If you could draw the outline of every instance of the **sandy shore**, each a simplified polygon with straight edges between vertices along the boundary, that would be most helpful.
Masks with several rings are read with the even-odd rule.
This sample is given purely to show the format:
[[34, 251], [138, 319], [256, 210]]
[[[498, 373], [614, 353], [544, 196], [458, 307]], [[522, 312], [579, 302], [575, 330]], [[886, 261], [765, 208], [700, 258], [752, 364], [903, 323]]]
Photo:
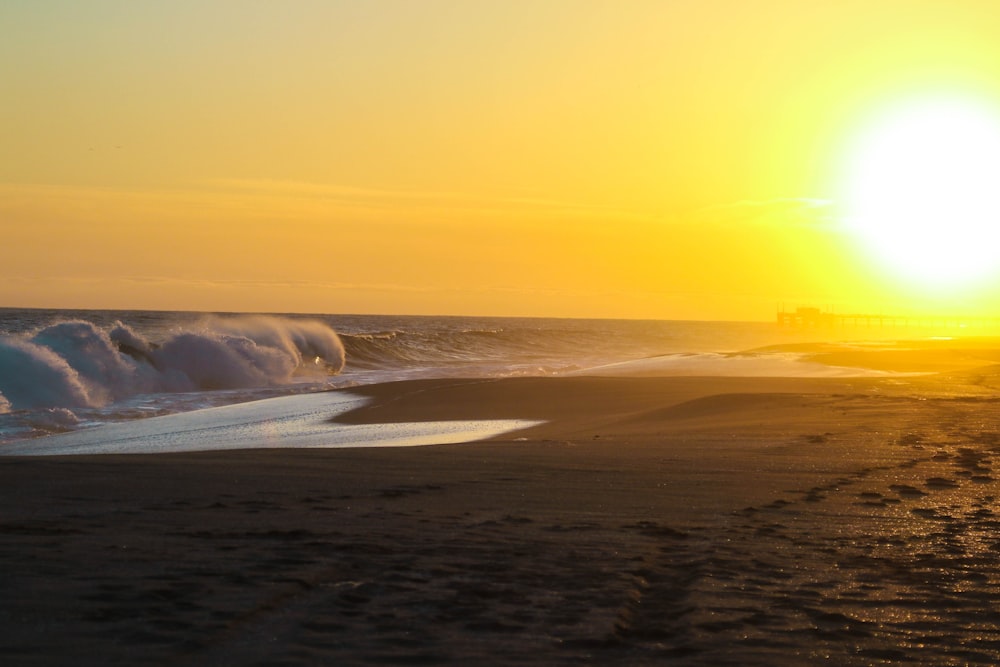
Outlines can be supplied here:
[[1000, 479], [992, 466], [1000, 451], [1000, 383], [995, 366], [946, 365], [950, 375], [881, 379], [640, 378], [529, 378], [486, 381], [437, 380], [352, 388], [374, 402], [340, 418], [344, 423], [493, 418], [545, 419], [545, 424], [484, 443], [395, 449], [266, 450], [147, 456], [0, 458], [0, 656], [13, 665], [619, 664], [748, 665], [993, 664], [1000, 662]]

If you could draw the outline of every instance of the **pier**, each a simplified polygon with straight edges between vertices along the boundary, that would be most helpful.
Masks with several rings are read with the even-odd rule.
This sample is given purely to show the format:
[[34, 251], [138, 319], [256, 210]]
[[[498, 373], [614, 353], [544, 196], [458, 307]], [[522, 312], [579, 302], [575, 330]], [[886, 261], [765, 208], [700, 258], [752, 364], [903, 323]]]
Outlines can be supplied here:
[[1000, 330], [1000, 317], [925, 316], [854, 313], [842, 314], [822, 311], [818, 308], [801, 307], [793, 311], [778, 310], [777, 315], [777, 325], [784, 327], [807, 328], [859, 327], [880, 328], [925, 329]]

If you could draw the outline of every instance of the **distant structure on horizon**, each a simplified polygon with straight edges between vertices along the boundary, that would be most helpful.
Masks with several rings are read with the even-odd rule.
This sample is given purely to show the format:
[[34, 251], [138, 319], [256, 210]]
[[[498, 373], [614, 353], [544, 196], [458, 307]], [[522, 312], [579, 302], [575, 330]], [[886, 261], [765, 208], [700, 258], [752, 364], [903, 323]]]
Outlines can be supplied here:
[[809, 328], [853, 326], [941, 329], [1000, 329], [1000, 318], [994, 317], [930, 316], [909, 316], [857, 313], [842, 314], [824, 311], [813, 307], [800, 307], [792, 311], [786, 311], [782, 308], [777, 311], [777, 325], [784, 327]]

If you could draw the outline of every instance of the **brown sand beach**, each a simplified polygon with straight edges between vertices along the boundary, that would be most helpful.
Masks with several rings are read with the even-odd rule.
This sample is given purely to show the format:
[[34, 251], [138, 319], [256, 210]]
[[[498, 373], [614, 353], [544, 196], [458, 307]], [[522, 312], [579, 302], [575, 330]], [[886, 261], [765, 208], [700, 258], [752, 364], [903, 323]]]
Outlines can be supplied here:
[[0, 458], [0, 657], [9, 665], [619, 664], [754, 665], [997, 664], [1000, 660], [1000, 478], [993, 466], [1000, 452], [1000, 370], [964, 359], [937, 375], [858, 379], [586, 377], [416, 381], [354, 388], [374, 401], [339, 420], [353, 423], [510, 417], [547, 420], [539, 426], [481, 443], [405, 448], [270, 450], [156, 455]]
[[1000, 666], [1000, 0], [533, 0], [98, 0], [0, 1], [0, 667], [423, 665], [458, 667], [597, 665], [603, 667]]

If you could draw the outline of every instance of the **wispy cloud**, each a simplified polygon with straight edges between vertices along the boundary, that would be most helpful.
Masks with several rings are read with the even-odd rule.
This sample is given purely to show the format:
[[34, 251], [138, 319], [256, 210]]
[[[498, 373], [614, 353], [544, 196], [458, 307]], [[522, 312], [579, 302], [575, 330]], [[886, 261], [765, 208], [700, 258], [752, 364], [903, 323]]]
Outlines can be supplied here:
[[462, 211], [497, 212], [514, 211], [587, 217], [596, 216], [636, 217], [644, 214], [624, 207], [592, 204], [588, 202], [570, 201], [530, 195], [504, 195], [464, 192], [384, 189], [338, 184], [260, 179], [216, 179], [203, 184], [208, 188], [259, 196], [319, 199], [348, 205], [399, 206], [421, 209], [426, 208]]
[[720, 224], [766, 224], [789, 225], [807, 225], [811, 226], [828, 225], [836, 221], [835, 204], [832, 200], [813, 198], [777, 198], [766, 200], [743, 200], [731, 203], [703, 208], [695, 213], [697, 221]]
[[99, 212], [103, 219], [119, 217], [135, 220], [153, 221], [170, 218], [181, 223], [218, 219], [254, 221], [345, 221], [412, 226], [417, 225], [449, 226], [475, 224], [514, 229], [539, 222], [614, 223], [647, 222], [654, 217], [646, 211], [633, 208], [521, 194], [468, 193], [441, 191], [417, 191], [360, 187], [349, 185], [255, 179], [216, 179], [181, 188], [144, 189], [0, 183], [0, 214], [51, 220], [62, 219], [77, 212], [92, 216]]
[[432, 191], [416, 191], [370, 188], [350, 185], [264, 179], [223, 179], [208, 180], [203, 184], [207, 188], [246, 192], [252, 194], [288, 195], [340, 199], [372, 199], [383, 200], [387, 199], [413, 201], [467, 200], [471, 199], [470, 195], [454, 192]]

